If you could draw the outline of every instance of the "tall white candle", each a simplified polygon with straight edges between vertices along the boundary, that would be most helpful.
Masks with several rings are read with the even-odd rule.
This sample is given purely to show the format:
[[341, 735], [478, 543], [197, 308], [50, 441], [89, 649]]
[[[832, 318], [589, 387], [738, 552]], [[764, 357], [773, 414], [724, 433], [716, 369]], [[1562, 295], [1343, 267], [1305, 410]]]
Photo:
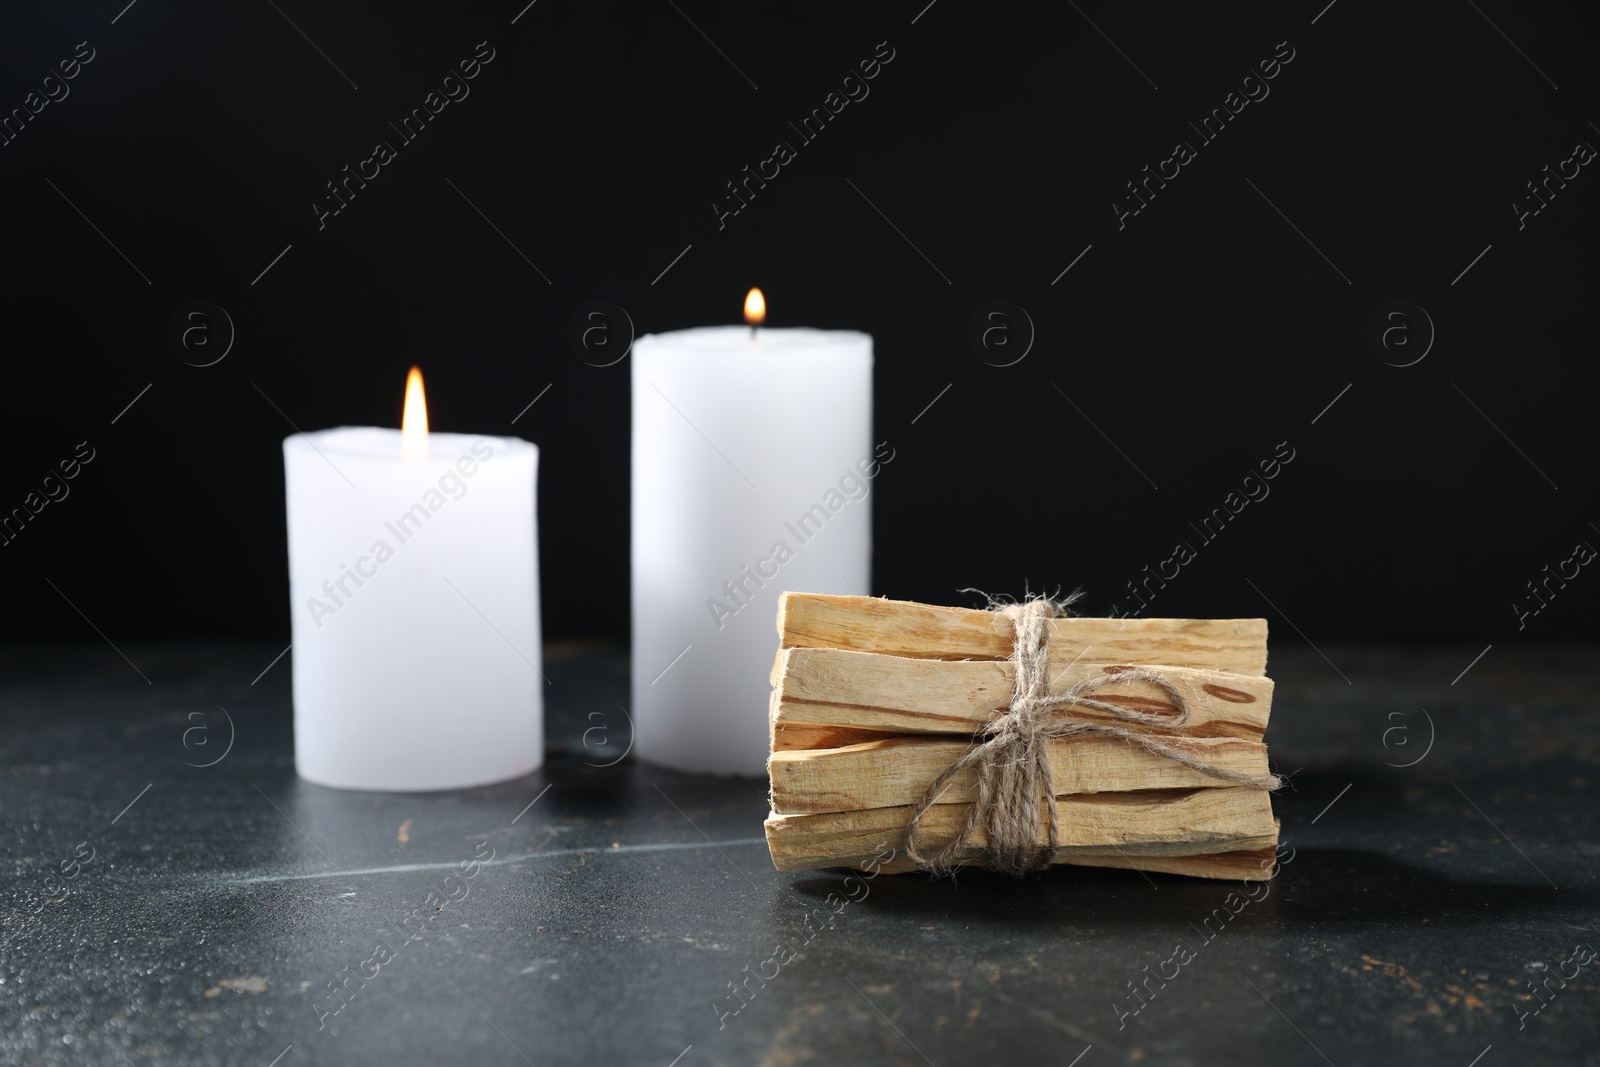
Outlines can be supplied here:
[[778, 645], [775, 624], [778, 594], [785, 589], [841, 593], [868, 592], [870, 555], [870, 481], [878, 467], [871, 439], [872, 349], [870, 336], [858, 332], [728, 327], [695, 329], [639, 338], [633, 347], [632, 592], [633, 700], [637, 755], [646, 760], [686, 771], [755, 775], [763, 773], [768, 750], [769, 671]]
[[349, 427], [288, 437], [283, 443], [287, 486], [296, 768], [308, 781], [341, 788], [398, 791], [458, 788], [518, 777], [540, 766], [543, 754], [542, 691], [535, 500], [538, 449], [519, 439], [441, 433], [425, 434], [425, 456], [405, 457], [400, 430]]

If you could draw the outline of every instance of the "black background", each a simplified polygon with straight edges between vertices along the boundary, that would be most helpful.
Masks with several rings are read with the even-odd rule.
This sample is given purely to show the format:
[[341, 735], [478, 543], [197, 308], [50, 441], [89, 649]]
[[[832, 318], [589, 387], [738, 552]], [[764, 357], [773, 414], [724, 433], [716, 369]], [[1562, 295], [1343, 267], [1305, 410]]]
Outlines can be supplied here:
[[[569, 3], [275, 5], [116, 0], [13, 8], [0, 19], [0, 109], [9, 112], [84, 40], [96, 56], [1, 154], [6, 372], [0, 510], [10, 511], [82, 440], [97, 458], [0, 553], [7, 637], [114, 637], [288, 637], [281, 439], [294, 428], [397, 424], [406, 367], [423, 366], [435, 430], [522, 435], [539, 443], [545, 635], [626, 637], [629, 364], [586, 366], [564, 339], [573, 309], [596, 298], [625, 306], [639, 333], [735, 321], [749, 285], [767, 290], [771, 324], [865, 329], [876, 337], [876, 436], [897, 450], [874, 489], [874, 593], [954, 604], [966, 585], [1007, 592], [1084, 586], [1088, 613], [1136, 606], [1123, 587], [1186, 540], [1200, 550], [1144, 614], [1286, 618], [1307, 635], [1486, 640], [1595, 636], [1600, 579], [1583, 572], [1519, 632], [1511, 601], [1582, 541], [1600, 544], [1591, 474], [1597, 376], [1589, 294], [1600, 181], [1586, 169], [1520, 232], [1512, 203], [1581, 141], [1599, 145], [1592, 7], [1373, 3], [1195, 6], [896, 4]], [[320, 232], [310, 204], [484, 40], [496, 57], [453, 103]], [[710, 203], [885, 40], [895, 58], [797, 159], [720, 231]], [[966, 345], [968, 316], [991, 298], [1024, 306], [1038, 333], [1027, 359], [1005, 369], [986, 365]], [[189, 367], [166, 344], [168, 316], [194, 298], [226, 307], [238, 337], [222, 363]], [[1426, 307], [1438, 340], [1418, 365], [1387, 366], [1365, 340], [1372, 311], [1397, 298]], [[1190, 529], [1285, 440], [1296, 458], [1211, 545]], [[1212, 144], [1190, 130], [1282, 42], [1296, 55]], [[1120, 230], [1111, 203], [1183, 139], [1199, 157]]]

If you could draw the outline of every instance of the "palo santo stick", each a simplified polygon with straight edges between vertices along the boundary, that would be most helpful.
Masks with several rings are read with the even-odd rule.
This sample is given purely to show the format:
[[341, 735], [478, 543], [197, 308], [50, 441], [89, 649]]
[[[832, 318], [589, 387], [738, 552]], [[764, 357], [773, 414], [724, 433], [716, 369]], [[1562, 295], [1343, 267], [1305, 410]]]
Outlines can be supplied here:
[[[864, 597], [785, 592], [780, 598], [777, 623], [782, 647], [835, 648], [921, 658], [1002, 660], [1013, 654], [1013, 635], [1009, 624], [993, 612]], [[1264, 619], [1213, 620], [1073, 617], [1052, 620], [1051, 661], [1055, 670], [1079, 658], [1101, 663], [1170, 664], [1255, 676], [1265, 675], [1267, 626]]]
[[[1276, 866], [1276, 838], [1271, 843], [1244, 850], [1193, 856], [1176, 856], [1172, 857], [1071, 854], [1057, 859], [1057, 863], [1077, 866], [1105, 867], [1228, 880], [1263, 881], [1272, 879]], [[900, 858], [881, 863], [870, 857], [837, 865], [894, 874], [910, 873], [919, 869], [910, 861]]]
[[[1078, 866], [1108, 867], [1221, 879], [1256, 881], [1271, 880], [1276, 870], [1276, 839], [1272, 845], [1255, 849], [1186, 857], [1149, 857], [1129, 858], [1115, 855], [1101, 856], [1074, 855], [1065, 861]], [[913, 865], [907, 864], [907, 869], [916, 869]], [[906, 873], [895, 869], [892, 873]], [[890, 871], [886, 864], [882, 869]]]
[[[959, 759], [971, 746], [964, 740], [898, 737], [832, 749], [775, 752], [769, 762], [772, 811], [784, 815], [833, 812], [916, 804], [936, 778]], [[1115, 791], [1221, 787], [1231, 784], [1115, 738], [1091, 734], [1053, 740], [1050, 752], [1054, 789], [1057, 796]], [[1185, 739], [1181, 743], [1209, 765], [1242, 774], [1265, 775], [1269, 773], [1266, 745], [1223, 737], [1219, 739]], [[976, 799], [977, 773], [970, 767], [950, 780], [936, 803], [970, 803]]]
[[869, 730], [840, 726], [786, 722], [781, 724], [773, 722], [771, 732], [771, 751], [775, 753], [784, 751], [838, 748], [872, 741], [893, 739], [906, 736], [898, 732]]
[[[1014, 665], [1005, 661], [940, 661], [831, 649], [792, 648], [780, 650], [771, 676], [777, 692], [771, 709], [774, 748], [794, 742], [777, 728], [797, 723], [903, 733], [944, 733], [970, 735], [1008, 705], [1014, 685]], [[1164, 666], [1160, 670], [1185, 697], [1190, 707], [1189, 724], [1181, 732], [1190, 737], [1233, 737], [1260, 741], [1267, 725], [1273, 688], [1271, 679]], [[1166, 693], [1150, 682], [1133, 682], [1103, 686], [1092, 694], [1095, 699], [1155, 714], [1177, 714]], [[1052, 680], [1052, 691], [1060, 692], [1082, 680], [1116, 672], [1116, 665], [1079, 663], [1058, 671]], [[1069, 713], [1078, 718], [1116, 721], [1110, 715], [1076, 707]]]
[[[1074, 853], [1098, 856], [1122, 853], [1128, 858], [1187, 856], [1258, 849], [1275, 845], [1277, 832], [1267, 792], [1242, 786], [1205, 789], [1093, 794], [1057, 799], [1059, 838], [1054, 862], [1069, 862]], [[913, 807], [897, 806], [826, 814], [772, 815], [764, 822], [769, 849], [779, 871], [856, 864], [892, 849], [897, 859], [905, 858], [905, 827]], [[957, 834], [966, 817], [968, 804], [939, 804], [928, 809], [922, 824], [930, 851]], [[963, 859], [979, 859], [986, 837], [981, 827], [975, 831]], [[1048, 826], [1042, 811], [1036, 840], [1042, 846], [1048, 842]]]

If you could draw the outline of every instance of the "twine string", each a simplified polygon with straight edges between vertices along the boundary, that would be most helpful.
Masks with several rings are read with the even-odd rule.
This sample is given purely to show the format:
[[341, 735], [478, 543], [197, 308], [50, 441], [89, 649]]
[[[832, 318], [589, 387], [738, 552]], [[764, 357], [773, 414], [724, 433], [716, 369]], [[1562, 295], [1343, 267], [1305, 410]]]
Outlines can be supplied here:
[[[919, 866], [937, 874], [953, 873], [976, 830], [982, 825], [987, 841], [986, 866], [1017, 875], [1049, 866], [1060, 841], [1059, 818], [1050, 753], [1054, 740], [1091, 733], [1114, 737], [1213, 778], [1271, 791], [1283, 784], [1279, 776], [1245, 774], [1211, 764], [1181, 740], [1129, 728], [1151, 726], [1178, 731], [1189, 724], [1192, 709], [1186, 696], [1161, 672], [1140, 666], [1123, 667], [1115, 673], [1085, 678], [1057, 695], [1050, 694], [1050, 624], [1063, 606], [1042, 598], [1000, 608], [997, 613], [1009, 619], [1016, 636], [1012, 657], [1016, 679], [1009, 707], [985, 727], [986, 735], [936, 778], [910, 814], [906, 829], [907, 856]], [[919, 844], [922, 822], [952, 779], [971, 768], [977, 777], [977, 794], [957, 835], [929, 855]], [[1167, 695], [1177, 714], [1149, 713], [1096, 698], [1091, 694], [1107, 686], [1152, 683]], [[1093, 710], [1117, 720], [1111, 723], [1073, 716], [1073, 709]], [[1048, 827], [1048, 843], [1042, 847], [1036, 838], [1042, 808]]]

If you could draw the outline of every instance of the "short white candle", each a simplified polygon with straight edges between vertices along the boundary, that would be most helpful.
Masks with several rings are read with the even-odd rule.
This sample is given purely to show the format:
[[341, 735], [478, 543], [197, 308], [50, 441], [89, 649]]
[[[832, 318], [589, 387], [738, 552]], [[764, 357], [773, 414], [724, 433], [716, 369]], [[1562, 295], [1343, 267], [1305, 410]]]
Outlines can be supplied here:
[[870, 555], [870, 477], [878, 472], [871, 439], [872, 342], [860, 332], [728, 327], [694, 329], [640, 338], [634, 345], [632, 375], [632, 611], [634, 751], [645, 760], [686, 771], [762, 775], [768, 752], [769, 673], [778, 645], [775, 623], [778, 594], [785, 589], [849, 594], [868, 592]]
[[426, 432], [420, 434], [389, 429], [347, 427], [285, 438], [296, 769], [309, 782], [350, 789], [405, 791], [467, 787], [521, 776], [542, 765], [542, 689], [535, 500], [538, 448], [520, 439]]

